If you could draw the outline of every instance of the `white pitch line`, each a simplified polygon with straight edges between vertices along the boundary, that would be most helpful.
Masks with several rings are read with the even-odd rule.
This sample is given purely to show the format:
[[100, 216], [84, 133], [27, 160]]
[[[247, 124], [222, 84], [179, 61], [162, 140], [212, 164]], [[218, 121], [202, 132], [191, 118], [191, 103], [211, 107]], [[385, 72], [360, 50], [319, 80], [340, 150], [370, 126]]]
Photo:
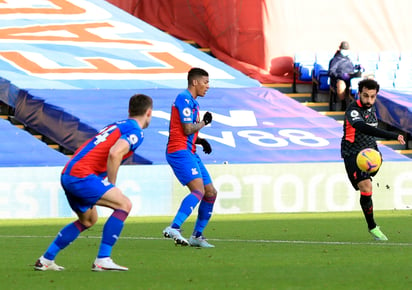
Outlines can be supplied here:
[[[379, 241], [369, 242], [354, 242], [346, 241], [348, 242], [334, 241], [315, 241], [293, 240], [263, 240], [253, 239], [249, 240], [245, 239], [207, 239], [210, 241], [224, 242], [249, 243], [262, 243], [285, 244], [291, 244], [324, 245], [362, 245], [385, 246], [393, 246], [408, 247], [412, 247], [412, 243], [403, 243], [383, 242]], [[5, 238], [55, 238], [55, 236], [45, 236], [23, 235], [0, 235], [0, 239]], [[135, 237], [121, 236], [120, 239], [131, 240], [170, 240], [165, 238], [159, 237]], [[84, 239], [101, 239], [101, 236], [89, 236], [79, 236], [79, 238]]]

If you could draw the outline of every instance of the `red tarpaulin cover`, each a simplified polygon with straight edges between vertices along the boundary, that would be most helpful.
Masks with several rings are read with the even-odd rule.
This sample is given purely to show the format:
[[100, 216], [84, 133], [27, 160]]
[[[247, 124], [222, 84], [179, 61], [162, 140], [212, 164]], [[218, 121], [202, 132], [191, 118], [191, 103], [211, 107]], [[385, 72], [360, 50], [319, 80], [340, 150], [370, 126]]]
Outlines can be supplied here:
[[313, 0], [309, 1], [303, 0], [228, 0], [224, 1], [204, 0], [110, 0], [108, 1], [143, 20], [179, 38], [193, 40], [201, 46], [210, 48], [214, 56], [246, 74], [262, 82], [292, 82], [293, 56], [298, 51], [335, 51], [342, 40], [348, 40], [353, 51], [373, 51], [392, 50], [401, 51], [412, 50], [412, 34], [408, 32], [412, 24], [410, 13], [412, 9], [412, 2], [400, 0], [369, 0], [359, 1], [355, 0], [339, 1]]

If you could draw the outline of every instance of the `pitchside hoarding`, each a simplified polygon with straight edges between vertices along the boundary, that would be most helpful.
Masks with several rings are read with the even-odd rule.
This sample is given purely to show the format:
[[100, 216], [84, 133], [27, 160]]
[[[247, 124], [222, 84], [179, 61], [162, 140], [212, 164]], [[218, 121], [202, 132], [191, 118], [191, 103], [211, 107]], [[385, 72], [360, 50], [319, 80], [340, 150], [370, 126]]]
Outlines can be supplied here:
[[[218, 191], [214, 212], [218, 214], [243, 213], [261, 213], [359, 211], [359, 194], [350, 185], [344, 171], [343, 163], [306, 163], [302, 164], [235, 164], [207, 165]], [[73, 213], [69, 207], [59, 182], [61, 167], [46, 167], [44, 168], [0, 168], [0, 218], [31, 218], [72, 217]], [[145, 166], [121, 166], [117, 185], [134, 202], [130, 216], [169, 216], [174, 215], [182, 199], [187, 193], [187, 189], [180, 185], [168, 165], [157, 165]], [[385, 162], [373, 182], [374, 190], [374, 206], [375, 210], [408, 209], [412, 208], [412, 168], [408, 162]], [[99, 207], [100, 215], [105, 216], [110, 214], [111, 210], [103, 210]]]

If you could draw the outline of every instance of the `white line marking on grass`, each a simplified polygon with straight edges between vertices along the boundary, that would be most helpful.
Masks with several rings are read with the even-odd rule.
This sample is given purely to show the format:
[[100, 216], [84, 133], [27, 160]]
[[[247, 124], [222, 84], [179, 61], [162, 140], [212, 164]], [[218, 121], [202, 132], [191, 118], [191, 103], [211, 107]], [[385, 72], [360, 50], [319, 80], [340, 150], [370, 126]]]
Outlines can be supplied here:
[[[261, 240], [253, 239], [249, 240], [245, 239], [209, 239], [207, 240], [220, 242], [253, 243], [262, 243], [285, 244], [322, 245], [366, 245], [389, 246], [394, 246], [411, 247], [412, 243], [405, 243], [383, 242], [379, 241], [369, 242], [354, 242], [346, 241], [348, 242], [336, 241], [314, 241], [292, 240]], [[55, 236], [46, 236], [24, 235], [0, 235], [0, 239], [3, 238], [49, 238], [55, 238]], [[170, 240], [170, 239], [159, 237], [135, 237], [121, 236], [120, 239], [131, 240]], [[101, 239], [101, 236], [79, 236], [79, 238], [84, 239]]]

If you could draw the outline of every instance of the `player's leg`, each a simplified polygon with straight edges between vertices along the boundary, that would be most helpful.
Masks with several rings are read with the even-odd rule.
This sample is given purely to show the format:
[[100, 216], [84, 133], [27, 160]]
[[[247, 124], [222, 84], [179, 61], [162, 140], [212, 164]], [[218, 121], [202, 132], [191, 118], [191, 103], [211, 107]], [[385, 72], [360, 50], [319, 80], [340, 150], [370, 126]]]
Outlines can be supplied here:
[[107, 220], [103, 228], [102, 238], [97, 257], [92, 267], [92, 271], [105, 271], [112, 270], [127, 271], [128, 268], [115, 264], [111, 259], [112, 249], [120, 236], [124, 226], [124, 223], [129, 214], [132, 207], [132, 204], [129, 198], [122, 193], [120, 189], [112, 187], [98, 200], [96, 204], [102, 206], [110, 208], [114, 210], [111, 216]]
[[197, 205], [204, 195], [204, 187], [202, 178], [197, 178], [190, 181], [187, 185], [188, 189], [189, 187], [190, 192], [182, 201], [177, 213], [171, 225], [173, 229], [174, 228], [179, 229], [185, 221], [191, 214]]
[[195, 178], [188, 183], [187, 186], [189, 188], [190, 192], [182, 201], [178, 210], [170, 226], [163, 230], [163, 236], [174, 239], [175, 243], [186, 247], [189, 243], [181, 234], [181, 227], [186, 220], [192, 213], [194, 209], [203, 197], [204, 193], [204, 187], [203, 183], [202, 178]]
[[374, 218], [373, 206], [372, 197], [372, 189], [371, 176], [367, 173], [363, 172], [357, 167], [356, 162], [356, 155], [352, 155], [344, 158], [345, 168], [349, 179], [352, 185], [355, 190], [360, 190], [360, 205], [366, 221], [368, 226], [368, 229], [372, 236], [377, 240], [387, 240], [387, 237], [381, 232], [379, 228], [376, 224]]
[[367, 223], [370, 234], [374, 237], [375, 240], [385, 241], [389, 239], [386, 236], [380, 229], [377, 225], [374, 219], [373, 203], [372, 196], [372, 184], [371, 179], [366, 179], [359, 182], [358, 185], [360, 192], [360, 203], [365, 219]]
[[192, 246], [209, 247], [215, 247], [208, 243], [204, 237], [203, 232], [212, 216], [214, 204], [217, 196], [217, 192], [212, 182], [209, 174], [206, 168], [199, 158], [198, 161], [199, 165], [202, 175], [205, 186], [205, 194], [201, 201], [199, 205], [197, 218], [193, 233], [189, 241]]
[[182, 185], [185, 185], [189, 188], [190, 192], [182, 201], [178, 210], [170, 226], [166, 227], [163, 231], [163, 235], [169, 238], [173, 238], [176, 244], [189, 245], [188, 241], [181, 235], [180, 229], [182, 225], [191, 214], [204, 195], [204, 185], [200, 169], [194, 155], [186, 150], [184, 150], [166, 155], [168, 162], [174, 171], [175, 175]]
[[367, 221], [368, 229], [370, 230], [376, 227], [376, 224], [374, 220], [373, 213], [372, 189], [372, 184], [370, 179], [365, 179], [358, 182], [358, 187], [360, 191], [360, 204], [365, 217], [366, 223]]
[[57, 265], [54, 261], [59, 252], [64, 249], [74, 241], [79, 235], [82, 232], [96, 223], [97, 219], [97, 211], [93, 206], [93, 202], [82, 197], [88, 196], [88, 192], [93, 181], [89, 178], [83, 179], [74, 178], [69, 176], [62, 175], [61, 182], [70, 205], [73, 210], [78, 215], [79, 219], [65, 226], [57, 235], [46, 251], [37, 261], [34, 268], [36, 270], [52, 270], [59, 271], [65, 269], [62, 267]]
[[199, 205], [198, 214], [196, 222], [193, 233], [189, 240], [190, 246], [203, 247], [215, 247], [208, 242], [203, 234], [203, 232], [211, 218], [213, 211], [214, 204], [216, 199], [217, 192], [212, 183], [205, 186], [205, 194]]
[[[79, 219], [67, 225], [63, 228], [61, 230], [53, 241], [49, 246], [46, 251], [36, 262], [34, 268], [36, 270], [42, 270], [40, 271], [50, 270], [59, 271], [64, 270], [64, 267], [58, 265], [54, 262], [55, 258], [60, 251], [64, 249], [74, 241], [78, 237], [80, 233], [87, 229], [87, 228]], [[90, 211], [96, 211], [94, 210], [90, 209]]]

